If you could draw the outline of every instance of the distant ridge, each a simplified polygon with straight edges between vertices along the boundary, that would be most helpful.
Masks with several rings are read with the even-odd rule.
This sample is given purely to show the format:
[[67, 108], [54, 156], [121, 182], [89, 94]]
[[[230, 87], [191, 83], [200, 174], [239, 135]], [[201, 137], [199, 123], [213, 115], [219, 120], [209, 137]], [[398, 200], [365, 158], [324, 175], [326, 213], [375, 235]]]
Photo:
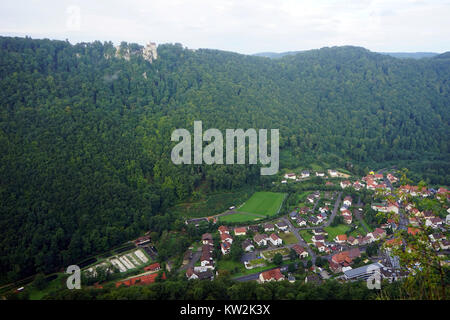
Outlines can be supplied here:
[[[429, 52], [375, 52], [377, 53], [390, 56], [401, 59], [405, 59], [408, 58], [414, 59], [431, 58], [441, 56], [439, 53]], [[287, 52], [278, 53], [274, 52], [265, 52], [253, 54], [255, 56], [267, 57], [272, 59], [276, 59], [281, 58], [285, 56], [298, 54], [305, 51], [289, 51]]]

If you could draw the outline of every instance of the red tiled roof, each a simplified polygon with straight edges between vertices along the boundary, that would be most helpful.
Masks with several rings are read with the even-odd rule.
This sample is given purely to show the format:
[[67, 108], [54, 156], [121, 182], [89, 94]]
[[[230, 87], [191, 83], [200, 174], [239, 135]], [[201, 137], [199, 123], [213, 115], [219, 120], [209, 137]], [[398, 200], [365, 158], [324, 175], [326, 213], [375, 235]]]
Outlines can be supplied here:
[[279, 268], [278, 268], [276, 269], [275, 269], [263, 272], [261, 274], [264, 280], [269, 280], [274, 279], [278, 281], [279, 280], [284, 278], [284, 277], [281, 272]]
[[160, 269], [161, 268], [159, 263], [156, 263], [152, 264], [144, 268], [145, 271], [155, 271]]
[[[120, 281], [116, 283], [116, 287], [118, 287], [123, 284], [127, 286], [129, 286], [137, 284], [149, 284], [155, 282], [155, 280], [158, 276], [158, 273], [154, 273], [146, 275], [137, 277], [136, 277], [126, 280]], [[166, 279], [165, 273], [163, 273], [162, 279]]]

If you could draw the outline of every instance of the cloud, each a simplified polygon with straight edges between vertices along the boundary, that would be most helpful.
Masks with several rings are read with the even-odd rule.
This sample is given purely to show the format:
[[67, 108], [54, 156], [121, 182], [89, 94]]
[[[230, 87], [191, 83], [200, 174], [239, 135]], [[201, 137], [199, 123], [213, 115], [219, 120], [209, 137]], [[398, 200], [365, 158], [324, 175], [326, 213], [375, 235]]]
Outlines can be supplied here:
[[[6, 35], [30, 35], [34, 37], [67, 38], [72, 42], [97, 40], [118, 42], [122, 41], [144, 43], [150, 40], [160, 43], [179, 42], [191, 48], [213, 48], [248, 53], [264, 51], [282, 51], [301, 50], [336, 45], [360, 45], [375, 51], [446, 51], [450, 42], [450, 1], [388, 0], [244, 0], [237, 1], [225, 0], [155, 0], [147, 1], [141, 0], [61, 1], [55, 2], [47, 0], [37, 1], [3, 1], [0, 5], [0, 33]], [[67, 7], [80, 7], [80, 30], [67, 28], [68, 15]]]

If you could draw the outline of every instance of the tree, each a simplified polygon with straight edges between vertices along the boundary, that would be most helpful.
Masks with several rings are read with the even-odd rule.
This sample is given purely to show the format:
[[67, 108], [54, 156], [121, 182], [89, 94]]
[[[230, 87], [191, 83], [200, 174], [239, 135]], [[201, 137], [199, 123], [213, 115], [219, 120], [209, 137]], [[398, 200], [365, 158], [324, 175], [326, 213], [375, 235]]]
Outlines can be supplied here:
[[283, 262], [283, 258], [281, 254], [280, 253], [276, 253], [273, 258], [273, 261], [276, 265], [281, 266]]

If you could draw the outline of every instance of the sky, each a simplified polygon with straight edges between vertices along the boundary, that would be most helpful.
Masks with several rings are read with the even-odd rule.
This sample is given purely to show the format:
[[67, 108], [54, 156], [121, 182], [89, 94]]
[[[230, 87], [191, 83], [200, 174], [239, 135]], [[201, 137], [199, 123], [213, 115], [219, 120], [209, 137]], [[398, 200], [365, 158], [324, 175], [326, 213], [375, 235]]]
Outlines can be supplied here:
[[450, 51], [450, 0], [238, 0], [187, 0], [87, 0], [58, 1], [48, 0], [6, 0], [0, 2], [0, 36], [29, 36], [33, 38], [68, 39], [71, 43], [95, 41], [111, 41], [118, 45], [121, 41], [134, 42], [144, 45], [150, 41], [158, 43], [180, 43], [191, 49], [204, 48], [218, 49], [248, 54], [263, 52], [281, 52], [314, 49], [330, 46], [352, 45], [364, 47], [372, 51], [383, 52], [440, 52]]

